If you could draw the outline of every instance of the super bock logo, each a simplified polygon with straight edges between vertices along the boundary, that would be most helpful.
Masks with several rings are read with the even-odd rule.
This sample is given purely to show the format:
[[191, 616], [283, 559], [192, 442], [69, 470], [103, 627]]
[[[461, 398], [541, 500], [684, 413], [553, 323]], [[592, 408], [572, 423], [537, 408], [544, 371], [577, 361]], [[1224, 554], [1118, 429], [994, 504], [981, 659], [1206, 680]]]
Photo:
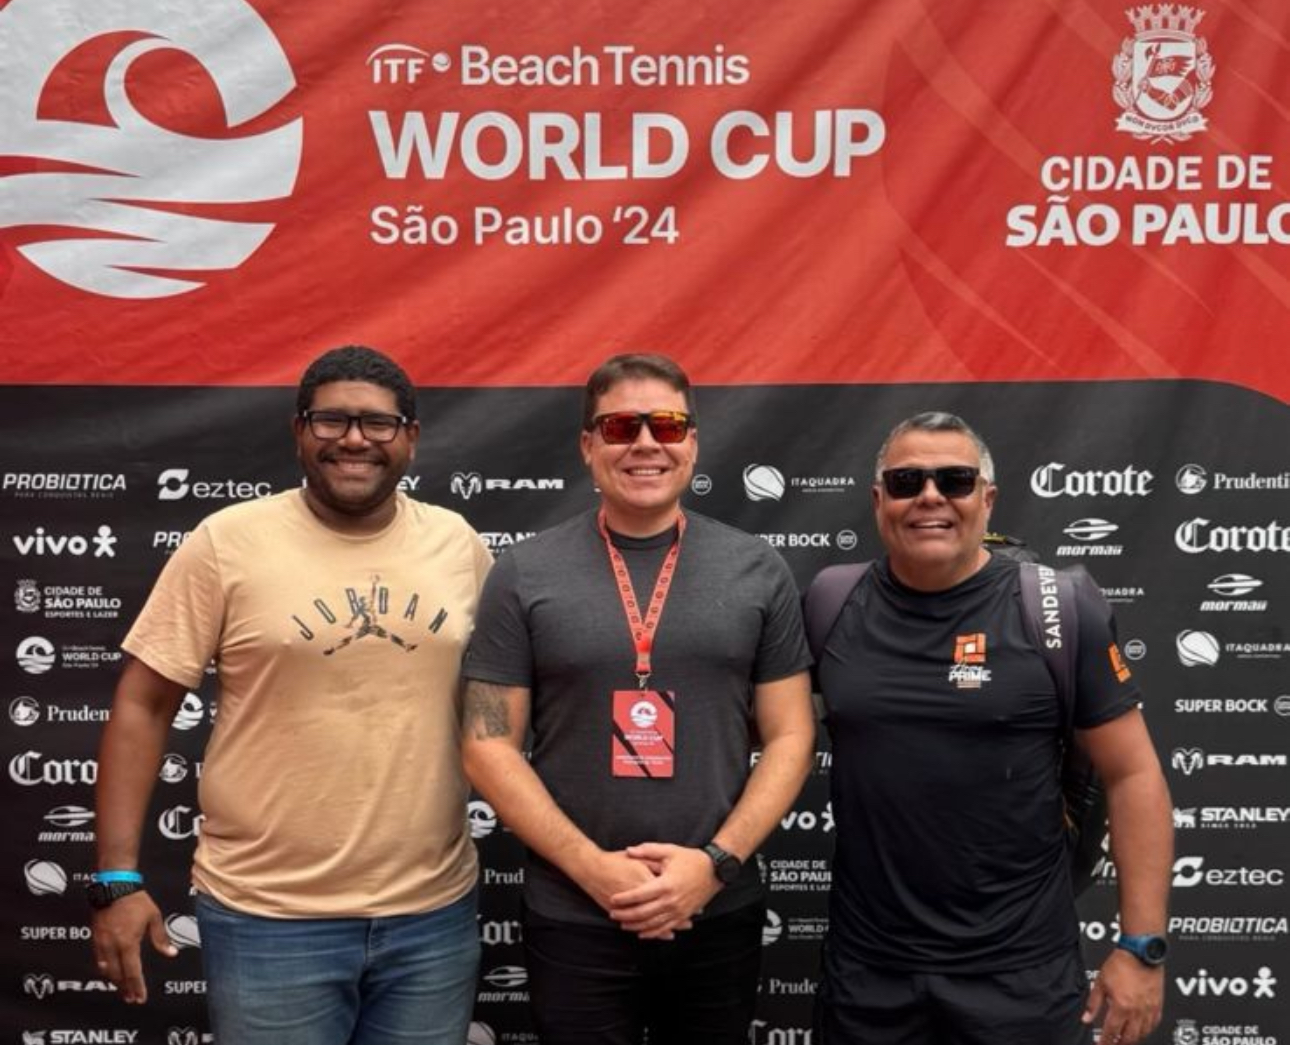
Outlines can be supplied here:
[[[206, 216], [212, 205], [245, 205], [287, 197], [293, 190], [301, 156], [303, 128], [299, 117], [278, 128], [236, 138], [234, 131], [272, 111], [296, 85], [287, 58], [269, 28], [245, 0], [209, 0], [197, 6], [159, 0], [12, 0], [0, 8], [0, 113], [0, 152], [20, 171], [0, 180], [0, 230], [19, 229], [17, 252], [48, 275], [84, 292], [123, 299], [161, 298], [199, 289], [204, 282], [181, 275], [231, 269], [245, 262], [269, 237], [274, 225]], [[208, 76], [214, 95], [165, 86], [165, 98], [157, 98], [157, 63], [196, 63]], [[183, 133], [149, 118], [160, 111], [198, 133]], [[195, 82], [188, 71], [174, 83]]]
[[1125, 38], [1111, 65], [1115, 79], [1113, 97], [1123, 110], [1115, 129], [1149, 141], [1185, 141], [1208, 126], [1201, 112], [1213, 99], [1212, 81], [1215, 65], [1204, 38], [1195, 36], [1195, 29], [1205, 12], [1182, 4], [1163, 3], [1128, 9], [1126, 15], [1137, 33], [1133, 38]]

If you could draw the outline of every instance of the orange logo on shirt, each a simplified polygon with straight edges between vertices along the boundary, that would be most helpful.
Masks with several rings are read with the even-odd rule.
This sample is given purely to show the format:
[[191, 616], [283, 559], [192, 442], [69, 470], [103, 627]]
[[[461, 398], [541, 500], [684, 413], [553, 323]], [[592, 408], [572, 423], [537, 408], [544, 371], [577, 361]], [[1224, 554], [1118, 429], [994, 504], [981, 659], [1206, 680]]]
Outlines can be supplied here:
[[981, 665], [986, 662], [986, 633], [972, 633], [972, 634], [956, 636], [954, 656], [954, 664]]
[[1124, 660], [1118, 647], [1114, 642], [1108, 648], [1108, 652], [1113, 672], [1118, 681], [1122, 683], [1128, 681], [1131, 676], [1131, 672]]

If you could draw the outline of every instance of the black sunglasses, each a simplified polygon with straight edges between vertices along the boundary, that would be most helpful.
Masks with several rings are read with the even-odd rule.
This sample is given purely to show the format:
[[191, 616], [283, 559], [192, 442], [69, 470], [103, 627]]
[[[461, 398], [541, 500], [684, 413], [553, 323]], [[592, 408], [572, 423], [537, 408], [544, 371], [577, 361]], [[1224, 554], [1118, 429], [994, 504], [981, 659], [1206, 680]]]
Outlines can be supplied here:
[[654, 440], [661, 444], [674, 444], [683, 442], [694, 423], [692, 416], [685, 412], [660, 410], [649, 412], [616, 412], [596, 416], [588, 427], [598, 429], [605, 444], [617, 445], [632, 444], [638, 437], [643, 427], [647, 424]]
[[887, 469], [880, 473], [884, 488], [888, 496], [895, 499], [910, 499], [920, 495], [928, 479], [932, 479], [941, 495], [951, 499], [965, 498], [975, 491], [980, 472], [979, 468], [967, 466], [945, 466], [929, 469], [906, 467]]

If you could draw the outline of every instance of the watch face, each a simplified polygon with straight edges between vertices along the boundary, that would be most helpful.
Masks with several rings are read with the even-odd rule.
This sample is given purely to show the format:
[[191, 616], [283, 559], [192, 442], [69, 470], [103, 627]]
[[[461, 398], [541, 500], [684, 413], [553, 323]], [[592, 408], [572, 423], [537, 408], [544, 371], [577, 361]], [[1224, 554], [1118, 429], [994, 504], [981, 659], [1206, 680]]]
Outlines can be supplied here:
[[722, 884], [730, 884], [738, 878], [742, 867], [741, 861], [715, 844], [710, 843], [703, 849], [713, 862], [714, 874]]
[[1164, 938], [1158, 937], [1152, 937], [1146, 941], [1143, 950], [1143, 956], [1148, 962], [1155, 963], [1163, 962], [1166, 956], [1167, 950], [1167, 944]]

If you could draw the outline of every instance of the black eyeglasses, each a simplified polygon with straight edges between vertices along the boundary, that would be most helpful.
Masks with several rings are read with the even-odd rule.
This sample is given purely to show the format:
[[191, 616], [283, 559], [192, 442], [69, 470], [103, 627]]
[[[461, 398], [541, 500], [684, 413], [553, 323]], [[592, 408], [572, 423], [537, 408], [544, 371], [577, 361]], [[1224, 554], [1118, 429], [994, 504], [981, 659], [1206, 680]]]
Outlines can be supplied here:
[[408, 423], [408, 419], [401, 415], [377, 413], [349, 414], [341, 411], [323, 410], [305, 410], [299, 416], [306, 421], [314, 438], [330, 441], [342, 439], [349, 433], [351, 427], [356, 423], [363, 438], [374, 443], [387, 443], [393, 441], [401, 428]]
[[955, 499], [969, 497], [975, 490], [980, 472], [979, 468], [967, 466], [945, 466], [929, 469], [910, 467], [887, 469], [880, 473], [884, 488], [888, 496], [895, 499], [910, 499], [920, 495], [928, 479], [932, 479], [938, 491], [946, 498]]
[[605, 443], [613, 445], [631, 444], [638, 438], [643, 426], [647, 425], [654, 440], [661, 444], [675, 444], [683, 441], [694, 424], [692, 415], [681, 411], [659, 411], [648, 412], [616, 412], [596, 416], [588, 427], [598, 429]]

